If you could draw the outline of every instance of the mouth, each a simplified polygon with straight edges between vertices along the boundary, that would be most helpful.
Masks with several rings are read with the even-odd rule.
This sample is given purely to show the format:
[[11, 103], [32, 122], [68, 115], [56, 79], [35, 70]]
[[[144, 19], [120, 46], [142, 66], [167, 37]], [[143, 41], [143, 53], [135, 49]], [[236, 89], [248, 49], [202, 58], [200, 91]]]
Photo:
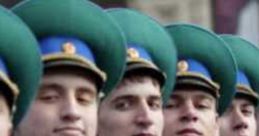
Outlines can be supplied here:
[[82, 129], [78, 127], [73, 127], [67, 126], [69, 127], [62, 127], [54, 129], [54, 133], [57, 133], [63, 135], [68, 135], [71, 136], [69, 135], [74, 136], [81, 136], [85, 135], [85, 131]]
[[236, 136], [248, 136], [246, 133], [242, 131], [243, 132], [240, 132], [236, 133]]
[[191, 128], [186, 128], [188, 129], [183, 129], [177, 132], [178, 135], [183, 136], [202, 136], [202, 133], [195, 129]]
[[149, 133], [141, 133], [133, 135], [134, 136], [156, 136], [156, 135]]

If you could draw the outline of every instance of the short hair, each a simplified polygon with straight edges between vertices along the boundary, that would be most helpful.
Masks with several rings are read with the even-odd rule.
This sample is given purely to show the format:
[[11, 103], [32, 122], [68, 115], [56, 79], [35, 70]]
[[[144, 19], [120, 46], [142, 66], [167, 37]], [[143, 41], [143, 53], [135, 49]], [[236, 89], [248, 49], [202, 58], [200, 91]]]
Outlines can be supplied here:
[[143, 83], [146, 78], [150, 79], [151, 80], [153, 85], [155, 86], [159, 86], [161, 89], [161, 86], [158, 80], [159, 79], [157, 79], [154, 77], [146, 73], [134, 72], [126, 72], [118, 86], [119, 87], [123, 86], [129, 83], [130, 82], [138, 82]]

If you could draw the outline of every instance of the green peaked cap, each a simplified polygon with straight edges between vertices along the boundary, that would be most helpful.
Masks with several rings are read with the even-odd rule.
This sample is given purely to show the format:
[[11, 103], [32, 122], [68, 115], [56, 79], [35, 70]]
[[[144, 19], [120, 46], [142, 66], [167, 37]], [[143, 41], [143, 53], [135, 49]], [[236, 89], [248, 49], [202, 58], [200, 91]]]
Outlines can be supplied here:
[[226, 42], [231, 49], [234, 54], [238, 67], [238, 69], [245, 73], [245, 74], [248, 79], [252, 89], [258, 94], [259, 94], [259, 69], [258, 71], [259, 65], [259, 59], [258, 61], [259, 54], [259, 50], [256, 46], [244, 39], [240, 37], [232, 35], [221, 35], [220, 37]]
[[176, 73], [176, 69], [177, 55], [173, 40], [170, 37], [164, 28], [158, 23], [154, 20], [148, 16], [133, 10], [125, 9], [117, 8], [119, 9], [111, 9], [107, 11], [116, 21], [119, 25], [125, 34], [126, 39], [128, 44], [137, 44], [145, 49], [150, 55], [155, 65], [157, 65], [160, 70], [166, 74], [166, 80], [164, 85], [162, 95], [163, 93], [163, 101], [167, 101], [170, 96], [171, 91], [173, 88], [175, 81]]
[[13, 10], [17, 15], [21, 17], [24, 22], [26, 22], [39, 39], [45, 37], [58, 35], [69, 36], [77, 37], [87, 43], [92, 51], [95, 57], [97, 65], [100, 69], [106, 73], [107, 77], [107, 81], [104, 86], [103, 91], [105, 93], [109, 93], [114, 87], [122, 77], [124, 69], [126, 62], [126, 56], [125, 41], [122, 33], [119, 28], [113, 20], [102, 9], [91, 2], [86, 0], [31, 0], [29, 1], [25, 1], [17, 5]]
[[42, 66], [40, 54], [38, 47], [37, 40], [25, 24], [16, 16], [10, 11], [2, 7], [0, 7], [0, 50], [0, 55], [3, 60], [7, 66], [8, 71], [10, 78], [18, 87], [19, 91], [20, 91], [15, 104], [16, 108], [13, 118], [13, 123], [14, 127], [18, 125], [21, 120], [24, 116], [35, 96], [37, 92], [42, 72]]
[[220, 85], [219, 95], [220, 93], [218, 112], [221, 115], [226, 109], [229, 105], [235, 93], [236, 74], [237, 70], [236, 63], [230, 50], [226, 45], [224, 41], [215, 34], [200, 27], [188, 24], [177, 24], [171, 25], [166, 26], [166, 28], [175, 42], [179, 54], [178, 58], [189, 58], [198, 61], [204, 65], [208, 70], [211, 76], [212, 80]]

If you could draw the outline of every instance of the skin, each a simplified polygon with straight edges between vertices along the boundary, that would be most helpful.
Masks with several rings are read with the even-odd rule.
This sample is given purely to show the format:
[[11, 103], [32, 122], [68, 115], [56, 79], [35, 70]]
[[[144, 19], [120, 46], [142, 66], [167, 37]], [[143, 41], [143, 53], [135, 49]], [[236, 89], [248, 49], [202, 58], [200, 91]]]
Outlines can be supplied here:
[[218, 126], [218, 115], [216, 111], [216, 101], [214, 97], [208, 93], [200, 90], [192, 89], [194, 90], [186, 89], [182, 89], [180, 90], [176, 89], [172, 94], [169, 101], [164, 108], [165, 126], [163, 133], [163, 136], [214, 136], [217, 134]]
[[61, 68], [56, 68], [52, 69], [45, 73], [43, 77], [39, 92], [37, 97], [27, 115], [21, 123], [15, 133], [15, 136], [80, 136], [95, 136], [97, 127], [97, 111], [98, 107], [97, 96], [97, 89], [93, 80], [87, 75], [85, 71], [76, 69], [71, 69], [63, 67]]
[[220, 135], [223, 136], [256, 136], [256, 127], [255, 108], [254, 106], [249, 100], [240, 98], [235, 98], [232, 103], [230, 107], [228, 109], [223, 115], [224, 116], [220, 117]]
[[259, 136], [259, 111], [257, 107], [256, 111], [256, 115], [257, 127], [257, 136]]
[[99, 113], [99, 125], [98, 136], [161, 136], [162, 134], [163, 124], [162, 103], [160, 90], [160, 86], [149, 77], [143, 76], [138, 77], [134, 77], [130, 79], [125, 78], [119, 85], [116, 89], [111, 92], [101, 103]]
[[10, 134], [12, 126], [11, 121], [10, 114], [7, 102], [6, 101], [6, 100], [2, 94], [0, 92], [0, 131], [1, 129], [0, 134], [0, 136], [10, 136]]

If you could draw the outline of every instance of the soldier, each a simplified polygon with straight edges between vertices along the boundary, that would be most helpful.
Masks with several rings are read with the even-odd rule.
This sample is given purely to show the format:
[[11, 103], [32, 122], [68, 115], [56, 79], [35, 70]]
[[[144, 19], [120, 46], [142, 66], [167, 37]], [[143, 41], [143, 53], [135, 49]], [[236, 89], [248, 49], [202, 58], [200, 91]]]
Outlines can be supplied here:
[[136, 11], [125, 9], [112, 9], [107, 11], [117, 22], [125, 34], [128, 46], [127, 53], [127, 67], [123, 78], [117, 87], [109, 94], [105, 96], [101, 102], [99, 112], [99, 123], [98, 136], [151, 136], [162, 136], [163, 122], [164, 122], [162, 111], [162, 93], [165, 97], [169, 93], [173, 86], [175, 77], [176, 61], [176, 54], [173, 43], [165, 30], [159, 24], [149, 17]]
[[175, 42], [178, 53], [178, 68], [176, 84], [171, 96], [167, 103], [165, 103], [164, 113], [165, 119], [165, 123], [164, 136], [185, 136], [190, 135], [215, 136], [217, 133], [219, 128], [218, 123], [218, 116], [222, 114], [231, 101], [235, 91], [235, 85], [236, 67], [235, 62], [229, 49], [222, 40], [215, 34], [199, 27], [187, 24], [168, 25], [166, 28]]
[[40, 87], [39, 92], [26, 117], [20, 124], [15, 133], [16, 136], [55, 136], [66, 135], [89, 136], [96, 136], [97, 122], [97, 112], [100, 92], [106, 93], [114, 87], [122, 76], [126, 62], [126, 55], [125, 42], [122, 33], [109, 16], [100, 8], [89, 1], [83, 0], [30, 0], [22, 3], [13, 8], [13, 11], [22, 18], [36, 35], [40, 44], [40, 48], [44, 64], [44, 75]]
[[40, 80], [42, 71], [41, 59], [40, 58], [40, 53], [37, 47], [37, 42], [35, 38], [31, 32], [25, 24], [21, 20], [8, 10], [0, 6], [0, 136], [11, 136], [12, 127], [16, 127], [20, 122], [24, 116], [36, 94]]
[[259, 66], [259, 62], [257, 59], [259, 56], [259, 52], [258, 48], [254, 45], [243, 39], [239, 37], [230, 35], [223, 35], [221, 36], [231, 49], [237, 62], [238, 68], [237, 76], [236, 91], [235, 97], [230, 105], [224, 114], [220, 118], [220, 136], [256, 136], [256, 119], [255, 115], [256, 107], [258, 104], [259, 79], [259, 72], [258, 68]]

